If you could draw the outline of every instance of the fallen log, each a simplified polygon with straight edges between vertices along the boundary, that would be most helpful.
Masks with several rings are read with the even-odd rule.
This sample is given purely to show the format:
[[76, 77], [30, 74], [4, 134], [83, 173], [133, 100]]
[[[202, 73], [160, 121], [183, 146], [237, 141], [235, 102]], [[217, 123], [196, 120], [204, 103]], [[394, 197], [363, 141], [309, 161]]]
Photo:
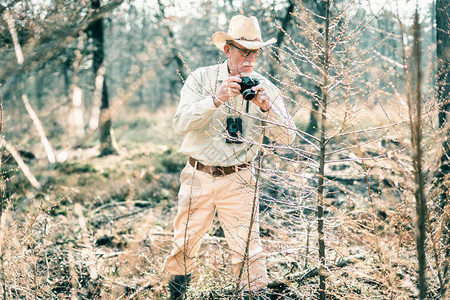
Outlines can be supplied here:
[[[299, 283], [305, 280], [319, 275], [319, 267], [315, 267], [311, 269], [304, 273], [303, 272], [299, 272], [287, 276], [288, 279], [296, 282]], [[353, 264], [365, 259], [364, 255], [359, 254], [350, 257], [346, 259], [341, 259], [334, 265], [327, 266], [326, 269], [340, 268]]]

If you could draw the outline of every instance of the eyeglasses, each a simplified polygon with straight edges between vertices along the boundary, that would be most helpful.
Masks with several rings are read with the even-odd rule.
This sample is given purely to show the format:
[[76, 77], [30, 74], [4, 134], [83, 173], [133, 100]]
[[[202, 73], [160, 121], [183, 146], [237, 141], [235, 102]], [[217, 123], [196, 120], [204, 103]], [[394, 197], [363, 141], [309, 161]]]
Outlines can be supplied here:
[[261, 49], [254, 49], [256, 50], [244, 49], [240, 48], [230, 43], [229, 45], [239, 50], [240, 54], [245, 57], [249, 56], [251, 52], [252, 53], [256, 56], [254, 57], [258, 57], [264, 51]]

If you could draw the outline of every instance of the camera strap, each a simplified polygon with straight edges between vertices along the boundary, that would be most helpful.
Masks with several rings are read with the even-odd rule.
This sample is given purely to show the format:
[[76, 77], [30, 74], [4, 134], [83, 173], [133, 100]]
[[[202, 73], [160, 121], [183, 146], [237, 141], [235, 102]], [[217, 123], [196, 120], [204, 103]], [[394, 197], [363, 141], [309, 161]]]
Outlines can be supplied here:
[[[245, 99], [241, 98], [241, 102], [240, 109], [238, 109], [238, 105], [237, 101], [233, 101], [235, 100], [234, 98], [230, 100], [231, 103], [232, 104], [227, 107], [228, 109], [228, 116], [235, 118], [241, 118], [241, 114], [243, 109], [243, 104], [244, 100]], [[232, 115], [231, 107], [235, 108], [233, 109], [240, 115], [236, 116]], [[246, 113], [248, 113], [249, 109], [249, 103], [247, 103], [251, 101], [245, 101], [246, 103]]]

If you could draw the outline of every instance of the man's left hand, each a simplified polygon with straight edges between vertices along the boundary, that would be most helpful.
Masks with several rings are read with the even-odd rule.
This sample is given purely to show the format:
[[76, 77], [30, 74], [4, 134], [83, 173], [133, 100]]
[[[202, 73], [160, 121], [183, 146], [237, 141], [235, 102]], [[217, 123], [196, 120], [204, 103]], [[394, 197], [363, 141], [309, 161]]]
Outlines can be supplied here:
[[271, 107], [269, 94], [262, 85], [258, 85], [252, 88], [252, 90], [256, 92], [256, 96], [252, 101], [254, 104], [258, 106], [265, 112], [269, 111]]

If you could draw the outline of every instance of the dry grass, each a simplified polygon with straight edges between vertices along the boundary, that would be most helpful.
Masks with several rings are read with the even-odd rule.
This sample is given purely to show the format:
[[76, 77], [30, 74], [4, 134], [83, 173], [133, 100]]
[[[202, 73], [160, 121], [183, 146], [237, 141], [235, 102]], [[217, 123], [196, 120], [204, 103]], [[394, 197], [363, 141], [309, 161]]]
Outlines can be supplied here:
[[[3, 289], [8, 299], [66, 299], [164, 299], [167, 294], [166, 286], [167, 280], [161, 272], [162, 263], [171, 246], [171, 223], [175, 213], [179, 174], [168, 172], [167, 166], [181, 166], [185, 158], [175, 150], [168, 152], [177, 136], [169, 132], [171, 112], [163, 111], [147, 119], [158, 120], [154, 125], [134, 131], [124, 125], [116, 129], [122, 149], [120, 155], [102, 158], [96, 157], [91, 149], [71, 153], [69, 159], [47, 174], [37, 160], [31, 164], [33, 172], [46, 182], [44, 190], [32, 193], [18, 172], [7, 182], [8, 196], [3, 209], [1, 234], [2, 273], [5, 277]], [[360, 147], [353, 147], [353, 160], [328, 165], [325, 228], [327, 267], [327, 294], [334, 299], [402, 299], [415, 298], [417, 294], [417, 266], [414, 238], [415, 222], [410, 163], [405, 129], [400, 125], [391, 127], [375, 142], [363, 145], [363, 137], [359, 138]], [[286, 297], [308, 299], [317, 297], [317, 276], [304, 276], [318, 265], [314, 189], [315, 176], [302, 157], [292, 157], [289, 151], [272, 152], [266, 149], [263, 165], [264, 200], [261, 205], [261, 227], [271, 282], [279, 282], [271, 286]], [[216, 222], [202, 245], [191, 291], [193, 299], [203, 299], [213, 290], [220, 294], [231, 288], [233, 280], [227, 247]], [[440, 227], [448, 216], [432, 214], [429, 226], [436, 228], [431, 239], [437, 243], [439, 259], [443, 259], [442, 231]], [[427, 275], [431, 299], [439, 294], [435, 263], [430, 261]], [[353, 135], [337, 139], [330, 149], [337, 149], [343, 145], [356, 145]], [[377, 122], [386, 112], [367, 110], [369, 125], [380, 126]], [[148, 130], [148, 143], [139, 144], [132, 139]], [[376, 158], [365, 161], [366, 173], [359, 159], [360, 151]], [[279, 176], [270, 171], [274, 168], [288, 171], [287, 175]], [[435, 156], [426, 156], [427, 166], [435, 166]], [[364, 140], [369, 140], [381, 134], [365, 132]], [[390, 115], [391, 122], [401, 121], [403, 116]], [[430, 260], [433, 254], [430, 240], [427, 251]], [[369, 200], [365, 173], [372, 193]], [[308, 145], [297, 144], [298, 149], [308, 150]], [[427, 141], [430, 151], [438, 151]], [[165, 130], [164, 136], [154, 133]], [[345, 159], [341, 152], [334, 154]]]

